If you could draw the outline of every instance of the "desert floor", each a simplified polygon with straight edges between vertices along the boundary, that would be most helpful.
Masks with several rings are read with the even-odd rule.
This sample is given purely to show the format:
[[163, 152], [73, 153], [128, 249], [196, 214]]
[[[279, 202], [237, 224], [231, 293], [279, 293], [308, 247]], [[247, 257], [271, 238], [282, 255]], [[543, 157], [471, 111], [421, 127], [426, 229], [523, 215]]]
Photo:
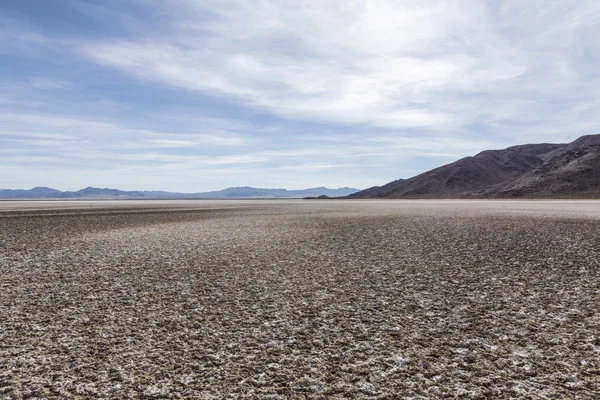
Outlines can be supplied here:
[[600, 399], [600, 201], [289, 201], [0, 202], [0, 398], [7, 398], [374, 398], [441, 398]]

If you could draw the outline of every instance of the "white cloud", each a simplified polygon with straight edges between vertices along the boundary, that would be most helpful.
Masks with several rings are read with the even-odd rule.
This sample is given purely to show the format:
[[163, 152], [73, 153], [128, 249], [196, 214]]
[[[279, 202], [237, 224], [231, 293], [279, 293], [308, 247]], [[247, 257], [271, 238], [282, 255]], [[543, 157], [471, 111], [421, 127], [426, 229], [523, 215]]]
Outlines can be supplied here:
[[449, 157], [457, 158], [472, 155], [487, 149], [498, 149], [508, 147], [508, 144], [490, 140], [482, 140], [464, 139], [457, 137], [412, 137], [390, 136], [374, 136], [366, 140], [369, 142], [385, 146], [388, 150], [392, 149], [397, 152], [401, 151], [403, 154], [412, 155], [423, 155]]
[[181, 140], [161, 139], [157, 139], [153, 140], [150, 140], [149, 142], [158, 146], [156, 147], [176, 147], [174, 148], [183, 147], [190, 147], [195, 145], [195, 142], [187, 140]]
[[[77, 143], [88, 149], [137, 149], [164, 148], [188, 148], [198, 146], [244, 146], [248, 140], [236, 132], [221, 129], [216, 130], [209, 124], [205, 124], [206, 128], [210, 133], [184, 133], [162, 132], [154, 130], [126, 127], [119, 124], [63, 115], [15, 113], [0, 113], [0, 140], [8, 141], [40, 147], [47, 146], [53, 146]], [[214, 123], [219, 127], [219, 120], [207, 120]]]
[[335, 168], [344, 168], [351, 167], [353, 164], [341, 164], [319, 163], [313, 163], [315, 164], [307, 163], [299, 164], [285, 165], [278, 168], [278, 169], [288, 171], [317, 171], [330, 169]]
[[[144, 79], [159, 81], [185, 89], [231, 96], [246, 104], [286, 116], [400, 128], [415, 127], [447, 128], [465, 121], [465, 116], [444, 104], [436, 102], [438, 93], [447, 90], [467, 91], [510, 79], [523, 73], [526, 65], [520, 55], [511, 48], [511, 44], [495, 33], [483, 4], [475, 1], [449, 2], [346, 1], [312, 2], [273, 1], [251, 2], [226, 1], [214, 2], [183, 1], [177, 5], [154, 2], [170, 19], [170, 37], [155, 38], [150, 35], [127, 41], [86, 44], [81, 50], [86, 56], [100, 63], [121, 69]], [[217, 16], [206, 21], [207, 12]]]
[[[145, 3], [156, 8], [166, 22], [159, 37], [147, 32], [120, 42], [87, 43], [80, 49], [88, 58], [144, 79], [213, 95], [232, 97], [243, 104], [289, 117], [338, 123], [399, 128], [456, 131], [473, 122], [487, 123], [505, 130], [506, 122], [551, 127], [569, 128], [569, 121], [553, 121], [563, 102], [593, 101], [597, 106], [600, 83], [596, 68], [587, 60], [600, 50], [594, 38], [600, 18], [600, 3], [592, 1], [574, 1], [482, 2], [473, 0], [453, 1], [440, 0], [432, 1], [357, 0], [345, 1], [201, 1], [187, 0], [174, 3], [155, 1]], [[592, 120], [596, 127], [600, 122], [598, 117]], [[555, 105], [543, 104], [551, 98]], [[572, 98], [576, 90], [580, 98]]]
[[25, 137], [30, 138], [36, 138], [58, 140], [71, 140], [76, 138], [74, 136], [54, 133], [36, 132], [24, 131], [20, 131], [0, 130], [0, 136], [17, 137], [21, 138]]

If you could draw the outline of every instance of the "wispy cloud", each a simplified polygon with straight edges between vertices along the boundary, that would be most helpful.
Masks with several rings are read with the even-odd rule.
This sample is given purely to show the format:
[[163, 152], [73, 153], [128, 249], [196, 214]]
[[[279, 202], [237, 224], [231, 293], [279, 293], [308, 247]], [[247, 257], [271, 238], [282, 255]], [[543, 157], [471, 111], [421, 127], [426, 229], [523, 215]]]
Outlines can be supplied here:
[[[127, 127], [113, 123], [80, 118], [76, 117], [37, 114], [0, 113], [0, 128], [9, 127], [13, 129], [0, 130], [0, 137], [4, 136], [11, 140], [30, 140], [27, 138], [36, 138], [63, 141], [86, 140], [89, 146], [99, 145], [109, 147], [117, 147], [152, 148], [189, 147], [199, 145], [228, 146], [243, 146], [247, 140], [234, 132], [221, 130], [221, 135], [197, 133], [183, 133], [163, 132], [145, 129]], [[24, 125], [28, 128], [34, 128], [35, 131], [21, 130]], [[107, 143], [106, 138], [111, 138]]]
[[[243, 2], [232, 1], [210, 2], [184, 1], [166, 9], [163, 2], [149, 2], [166, 16], [167, 25], [159, 38], [147, 33], [129, 40], [88, 44], [80, 50], [91, 59], [149, 81], [155, 81], [192, 91], [231, 96], [243, 104], [289, 117], [373, 126], [457, 130], [474, 121], [505, 126], [506, 121], [552, 126], [557, 124], [539, 120], [540, 115], [555, 121], [553, 112], [573, 102], [571, 91], [584, 89], [586, 100], [594, 99], [600, 84], [594, 84], [595, 95], [586, 85], [594, 71], [582, 74], [586, 59], [598, 50], [592, 34], [600, 19], [597, 2], [581, 1], [549, 2], [502, 2], [497, 4], [470, 0], [462, 1], [399, 2], [383, 1], [300, 2], [283, 1]], [[560, 121], [562, 126], [568, 126], [569, 121]]]
[[76, 138], [73, 136], [61, 134], [51, 133], [38, 132], [20, 131], [12, 131], [0, 130], [0, 136], [5, 136], [15, 138], [37, 138], [57, 140], [71, 140]]
[[[95, 61], [121, 69], [140, 78], [158, 81], [186, 89], [233, 96], [245, 104], [288, 116], [401, 128], [412, 127], [447, 127], [462, 122], [462, 117], [443, 105], [431, 103], [437, 93], [448, 89], [466, 91], [492, 83], [508, 80], [523, 73], [525, 66], [505, 42], [488, 27], [485, 11], [478, 2], [464, 2], [461, 6], [444, 2], [399, 3], [395, 2], [314, 2], [299, 4], [295, 2], [278, 2], [244, 3], [223, 1], [216, 3], [183, 2], [180, 6], [166, 11], [170, 18], [170, 37], [154, 40], [148, 36], [126, 41], [86, 45], [81, 51]], [[201, 17], [208, 13], [218, 17], [208, 21]]]

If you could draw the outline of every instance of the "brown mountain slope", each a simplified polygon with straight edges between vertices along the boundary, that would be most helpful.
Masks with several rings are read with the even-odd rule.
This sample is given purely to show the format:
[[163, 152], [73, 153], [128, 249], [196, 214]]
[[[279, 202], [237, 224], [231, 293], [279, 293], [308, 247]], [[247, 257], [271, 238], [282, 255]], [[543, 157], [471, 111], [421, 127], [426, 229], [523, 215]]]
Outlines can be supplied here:
[[[374, 198], [382, 196], [397, 188], [401, 187], [406, 180], [404, 179], [399, 179], [382, 186], [375, 186], [350, 195], [347, 197], [354, 198]], [[354, 196], [359, 193], [361, 194], [358, 196]]]
[[390, 184], [361, 191], [349, 196], [353, 198], [501, 198], [523, 197], [527, 198], [550, 197], [576, 198], [581, 197], [600, 197], [600, 135], [588, 135], [580, 138], [569, 144], [530, 144], [510, 147], [503, 150], [491, 150], [482, 152], [473, 157], [467, 157], [403, 181], [395, 181]]
[[600, 144], [592, 144], [587, 146], [571, 148], [557, 155], [550, 160], [534, 170], [513, 181], [499, 185], [485, 192], [484, 197], [569, 197], [567, 198], [600, 197]]
[[403, 181], [386, 191], [381, 191], [394, 182], [376, 189], [372, 188], [356, 193], [349, 197], [356, 198], [383, 197], [390, 198], [440, 198], [471, 197], [475, 196], [490, 186], [514, 179], [536, 168], [544, 163], [543, 156], [565, 145], [539, 144], [533, 145], [514, 146], [503, 150], [490, 150], [482, 152], [473, 157], [467, 157], [447, 165], [432, 170]]

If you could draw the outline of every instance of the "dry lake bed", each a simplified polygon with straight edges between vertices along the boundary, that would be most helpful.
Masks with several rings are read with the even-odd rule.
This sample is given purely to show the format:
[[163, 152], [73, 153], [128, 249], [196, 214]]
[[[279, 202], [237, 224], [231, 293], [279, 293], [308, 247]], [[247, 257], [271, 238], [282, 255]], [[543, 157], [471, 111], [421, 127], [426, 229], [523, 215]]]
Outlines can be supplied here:
[[42, 398], [156, 398], [425, 399], [434, 398], [600, 399], [600, 201], [278, 201], [0, 202], [0, 399]]

